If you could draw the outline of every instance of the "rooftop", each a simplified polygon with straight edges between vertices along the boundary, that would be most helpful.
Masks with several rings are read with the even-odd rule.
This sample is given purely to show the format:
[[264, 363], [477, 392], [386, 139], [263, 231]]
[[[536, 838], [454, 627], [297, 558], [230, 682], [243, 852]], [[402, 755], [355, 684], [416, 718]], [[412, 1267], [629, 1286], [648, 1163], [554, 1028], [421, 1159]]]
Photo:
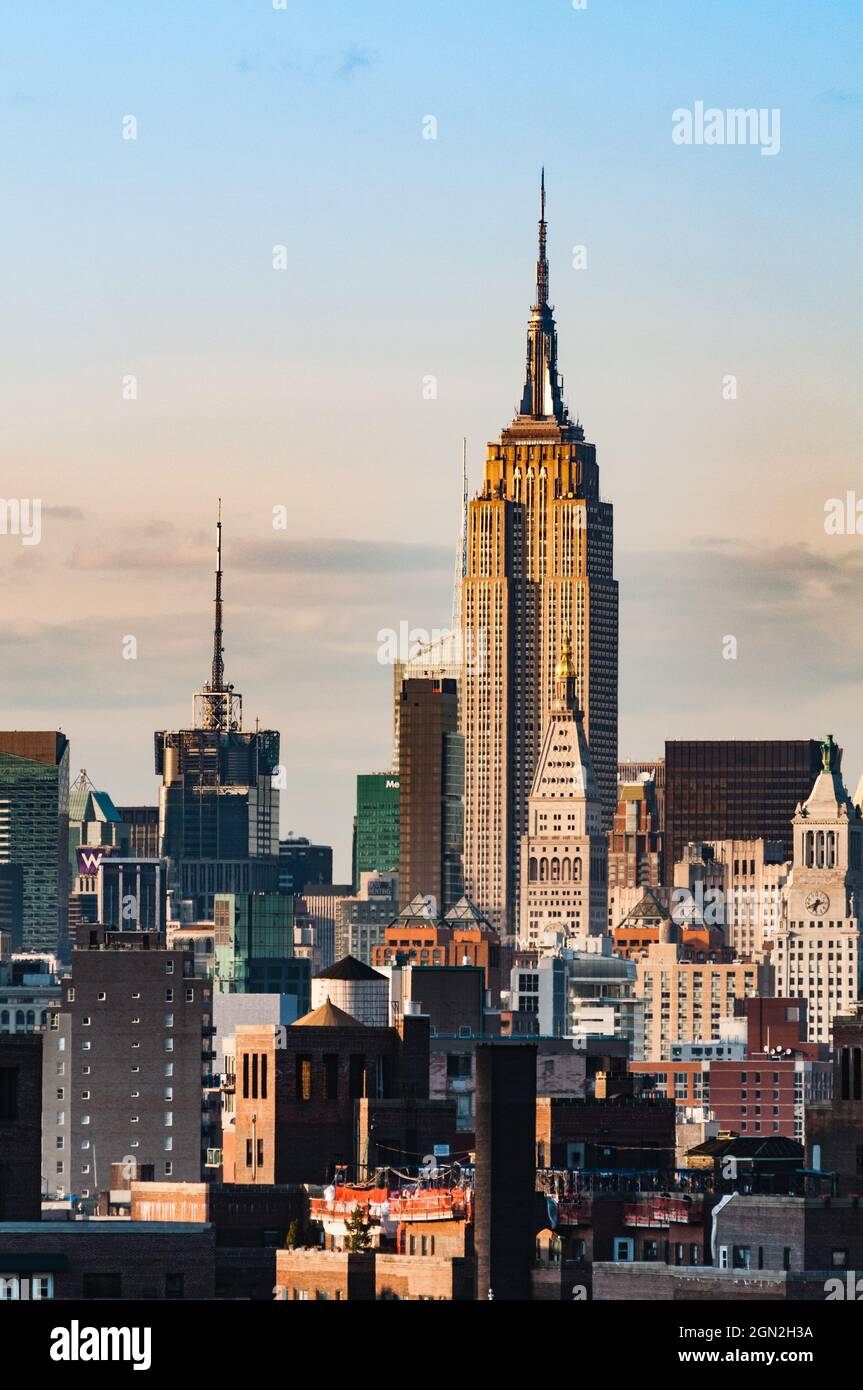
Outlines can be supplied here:
[[328, 968], [318, 973], [314, 978], [320, 980], [359, 981], [377, 981], [384, 983], [387, 978], [350, 954]]
[[365, 1028], [364, 1023], [337, 1007], [327, 998], [324, 1004], [315, 1010], [299, 1019], [291, 1026], [295, 1027], [340, 1028]]

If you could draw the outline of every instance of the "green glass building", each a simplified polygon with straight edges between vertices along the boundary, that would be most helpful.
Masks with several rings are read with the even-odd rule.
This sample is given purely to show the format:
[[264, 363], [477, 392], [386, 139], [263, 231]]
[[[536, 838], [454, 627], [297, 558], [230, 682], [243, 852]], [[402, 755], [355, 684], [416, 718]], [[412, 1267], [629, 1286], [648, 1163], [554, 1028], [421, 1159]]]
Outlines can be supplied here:
[[263, 893], [226, 894], [215, 894], [214, 903], [215, 946], [215, 989], [221, 993], [264, 994], [292, 994], [297, 996], [300, 1017], [310, 1009], [310, 962], [293, 956], [294, 900], [290, 895]]
[[361, 873], [369, 871], [382, 873], [398, 871], [400, 851], [400, 800], [398, 775], [392, 772], [357, 775], [357, 806], [354, 839], [354, 890], [359, 891]]
[[18, 906], [9, 925], [13, 946], [65, 954], [67, 947], [67, 917], [70, 886], [69, 856], [69, 742], [61, 732], [13, 731], [0, 733], [0, 864], [20, 868]]

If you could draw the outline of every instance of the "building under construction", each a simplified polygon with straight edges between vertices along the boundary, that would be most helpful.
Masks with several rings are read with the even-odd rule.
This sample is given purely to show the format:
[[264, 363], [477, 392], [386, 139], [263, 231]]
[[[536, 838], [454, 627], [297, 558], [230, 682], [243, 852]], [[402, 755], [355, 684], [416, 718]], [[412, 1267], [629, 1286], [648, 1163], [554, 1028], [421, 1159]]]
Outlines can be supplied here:
[[213, 657], [211, 679], [193, 696], [193, 728], [155, 734], [155, 766], [162, 779], [159, 814], [160, 854], [169, 861], [169, 884], [177, 915], [180, 901], [185, 903], [184, 915], [193, 920], [212, 920], [215, 893], [277, 892], [278, 884], [279, 792], [277, 782], [280, 738], [277, 731], [243, 729], [242, 696], [225, 680], [223, 638], [221, 506], [218, 519]]

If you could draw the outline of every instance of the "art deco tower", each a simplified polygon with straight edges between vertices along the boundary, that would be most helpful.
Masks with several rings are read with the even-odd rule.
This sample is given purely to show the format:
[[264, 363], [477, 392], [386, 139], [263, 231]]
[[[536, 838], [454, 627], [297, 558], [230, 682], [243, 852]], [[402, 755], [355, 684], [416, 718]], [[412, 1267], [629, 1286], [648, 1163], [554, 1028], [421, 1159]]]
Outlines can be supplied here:
[[536, 300], [528, 323], [526, 377], [521, 404], [511, 425], [488, 448], [483, 491], [470, 505], [467, 568], [462, 599], [465, 663], [463, 709], [466, 767], [465, 890], [500, 931], [517, 932], [520, 879], [520, 842], [527, 829], [527, 803], [554, 694], [554, 671], [566, 635], [572, 634], [577, 703], [583, 712], [602, 808], [603, 829], [610, 828], [616, 799], [618, 649], [618, 588], [613, 576], [613, 507], [601, 499], [596, 451], [567, 412], [557, 365], [557, 334], [549, 293], [544, 180], [543, 176]]
[[544, 932], [560, 932], [566, 937], [602, 935], [608, 927], [608, 840], [601, 827], [601, 807], [582, 715], [575, 697], [576, 674], [571, 645], [567, 638], [555, 675], [555, 696], [546, 725], [541, 752], [528, 803], [528, 832], [522, 839], [521, 870], [520, 939], [525, 950], [537, 945]]

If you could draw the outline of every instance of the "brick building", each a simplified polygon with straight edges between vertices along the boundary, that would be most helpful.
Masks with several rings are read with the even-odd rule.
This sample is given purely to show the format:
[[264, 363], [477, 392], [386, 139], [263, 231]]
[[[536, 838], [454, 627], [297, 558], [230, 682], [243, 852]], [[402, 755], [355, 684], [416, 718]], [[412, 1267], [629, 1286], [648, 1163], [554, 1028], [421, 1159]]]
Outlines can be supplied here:
[[0, 1225], [0, 1279], [13, 1280], [11, 1298], [146, 1300], [207, 1300], [215, 1297], [214, 1227], [199, 1223], [181, 1224], [102, 1220], [92, 1221], [25, 1222]]
[[806, 1110], [807, 1168], [822, 1172], [836, 1195], [847, 1195], [863, 1191], [863, 1006], [858, 1005], [855, 1012], [835, 1018], [833, 1028], [833, 1098], [810, 1104]]
[[[235, 1182], [246, 1183], [329, 1182], [337, 1165], [352, 1166], [363, 1159], [357, 1151], [358, 1101], [403, 1101], [407, 1107], [429, 1099], [429, 1022], [421, 1015], [403, 1015], [397, 1028], [366, 1027], [329, 1003], [287, 1028], [242, 1026], [236, 1029], [236, 1095]], [[412, 1134], [409, 1115], [399, 1122], [398, 1132], [410, 1150], [418, 1152], [426, 1136], [416, 1106], [417, 1130]], [[446, 1129], [452, 1106], [441, 1106], [440, 1125]], [[394, 1122], [393, 1111], [385, 1114], [388, 1129]]]
[[675, 1166], [675, 1110], [672, 1102], [621, 1096], [607, 1101], [593, 1097], [577, 1099], [537, 1097], [537, 1169], [576, 1170], [597, 1173], [671, 1174]]
[[716, 1212], [716, 1264], [721, 1269], [765, 1270], [803, 1272], [823, 1272], [824, 1278], [849, 1270], [863, 1270], [863, 1209], [859, 1197], [842, 1199], [736, 1194]]
[[215, 1298], [236, 1298], [271, 1301], [276, 1280], [276, 1250], [284, 1246], [291, 1230], [300, 1234], [308, 1228], [308, 1195], [302, 1186], [261, 1186], [197, 1183], [131, 1183], [131, 1221], [213, 1226], [215, 1233]]
[[63, 1010], [70, 1015], [70, 1049], [65, 1080], [65, 1099], [70, 1118], [70, 1167], [66, 1188], [85, 1201], [95, 1201], [100, 1187], [107, 1187], [111, 1164], [124, 1163], [131, 1176], [196, 1182], [201, 1176], [211, 1121], [203, 1088], [212, 1081], [212, 987], [208, 980], [194, 976], [194, 958], [191, 952], [164, 948], [160, 935], [149, 932], [105, 932], [100, 928], [98, 944], [73, 951], [72, 977], [64, 992]]
[[[476, 1054], [481, 1038], [448, 1038], [434, 1037], [431, 1044], [430, 1073], [430, 1093], [433, 1098], [454, 1100], [457, 1108], [460, 1148], [471, 1147], [476, 1123]], [[574, 1049], [571, 1040], [538, 1037], [529, 1039], [536, 1047], [536, 1087], [538, 1096], [582, 1097], [588, 1092], [588, 1072], [597, 1059], [584, 1051]], [[517, 1047], [524, 1039], [500, 1039], [501, 1045]]]
[[277, 1283], [280, 1301], [468, 1301], [474, 1298], [473, 1259], [466, 1257], [388, 1254], [375, 1251], [358, 1253], [305, 1249], [277, 1252]]
[[42, 1036], [38, 1035], [0, 1035], [0, 1221], [38, 1221], [41, 1205]]
[[497, 999], [501, 982], [501, 943], [498, 933], [467, 898], [463, 898], [439, 921], [425, 899], [416, 897], [385, 930], [383, 944], [373, 948], [371, 963], [374, 967], [416, 965], [481, 967], [485, 974], [485, 986]]
[[777, 1135], [803, 1142], [808, 1102], [829, 1092], [830, 1063], [801, 1057], [774, 1057], [763, 1055], [740, 1060], [690, 1059], [659, 1063], [632, 1063], [633, 1074], [645, 1076], [654, 1094], [673, 1099], [680, 1113], [702, 1107], [709, 1110], [721, 1130], [746, 1135]]

